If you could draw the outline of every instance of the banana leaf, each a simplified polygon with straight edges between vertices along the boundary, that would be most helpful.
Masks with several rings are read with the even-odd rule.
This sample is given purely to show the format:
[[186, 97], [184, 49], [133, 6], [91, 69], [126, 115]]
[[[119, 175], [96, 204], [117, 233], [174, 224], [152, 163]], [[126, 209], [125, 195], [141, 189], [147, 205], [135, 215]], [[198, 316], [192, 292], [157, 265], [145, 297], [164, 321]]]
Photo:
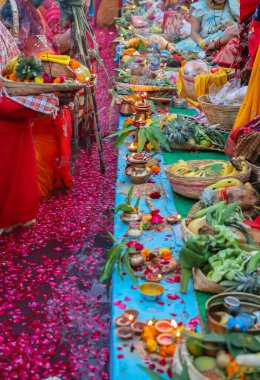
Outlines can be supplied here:
[[143, 128], [139, 128], [138, 135], [138, 141], [137, 152], [141, 152], [143, 149], [147, 140], [146, 132], [146, 128], [144, 126]]

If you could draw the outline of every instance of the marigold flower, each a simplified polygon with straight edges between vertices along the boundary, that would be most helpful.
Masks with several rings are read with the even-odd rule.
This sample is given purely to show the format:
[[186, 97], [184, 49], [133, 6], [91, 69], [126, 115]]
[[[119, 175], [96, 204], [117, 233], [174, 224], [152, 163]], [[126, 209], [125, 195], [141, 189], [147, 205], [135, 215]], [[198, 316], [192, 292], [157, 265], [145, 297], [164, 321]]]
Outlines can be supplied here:
[[167, 351], [167, 346], [161, 346], [159, 351], [159, 355], [164, 358], [166, 358], [168, 356]]
[[75, 59], [70, 59], [69, 66], [74, 70], [78, 69], [81, 65], [80, 62]]
[[156, 352], [157, 348], [157, 344], [155, 340], [153, 339], [148, 339], [146, 342], [146, 346], [147, 350], [149, 353], [153, 353]]
[[172, 344], [168, 346], [167, 347], [167, 355], [171, 357], [172, 357], [174, 353], [176, 348], [176, 344]]
[[144, 248], [141, 253], [142, 253], [142, 254], [145, 258], [149, 256], [151, 252], [148, 248]]
[[158, 165], [154, 165], [151, 167], [151, 171], [152, 170], [154, 174], [156, 174], [160, 173], [160, 167]]
[[160, 251], [160, 253], [163, 259], [170, 259], [172, 257], [172, 253], [171, 252], [169, 249], [170, 248], [162, 248]]

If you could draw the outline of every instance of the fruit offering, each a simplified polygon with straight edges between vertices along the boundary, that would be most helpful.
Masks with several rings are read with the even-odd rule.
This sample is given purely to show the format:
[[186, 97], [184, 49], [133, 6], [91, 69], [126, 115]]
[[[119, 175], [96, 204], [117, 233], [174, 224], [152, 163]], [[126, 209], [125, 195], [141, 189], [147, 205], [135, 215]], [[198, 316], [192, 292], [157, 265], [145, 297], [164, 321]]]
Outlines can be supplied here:
[[179, 160], [176, 164], [171, 166], [171, 172], [178, 176], [191, 177], [221, 177], [234, 176], [245, 173], [249, 170], [244, 157], [240, 157], [237, 161], [237, 163], [234, 167], [234, 163], [226, 161], [221, 161], [215, 160], [210, 163], [208, 163], [197, 166], [192, 165], [192, 161], [188, 162], [183, 160]]

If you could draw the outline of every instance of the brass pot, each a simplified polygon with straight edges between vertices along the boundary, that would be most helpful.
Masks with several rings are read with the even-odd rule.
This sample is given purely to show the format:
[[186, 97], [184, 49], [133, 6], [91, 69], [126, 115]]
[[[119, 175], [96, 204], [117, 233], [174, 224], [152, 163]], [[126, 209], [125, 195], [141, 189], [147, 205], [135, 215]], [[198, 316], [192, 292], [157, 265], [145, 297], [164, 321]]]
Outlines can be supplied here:
[[136, 114], [135, 117], [135, 121], [138, 122], [144, 122], [149, 118], [151, 111], [151, 107], [149, 103], [144, 102], [144, 103], [135, 104], [134, 106], [134, 110]]
[[142, 252], [137, 252], [133, 254], [129, 254], [129, 259], [131, 267], [136, 267], [141, 266], [144, 262], [144, 258], [141, 253]]
[[142, 214], [139, 212], [134, 212], [130, 213], [126, 212], [122, 212], [124, 213], [120, 214], [120, 217], [123, 222], [127, 224], [133, 222], [140, 222], [142, 218]]
[[148, 180], [152, 173], [152, 170], [144, 165], [130, 165], [126, 167], [125, 173], [128, 177], [132, 183], [137, 184], [142, 184], [146, 182]]
[[132, 108], [131, 103], [122, 101], [120, 105], [120, 109], [119, 111], [122, 116], [128, 116], [132, 115], [133, 111], [132, 113]]

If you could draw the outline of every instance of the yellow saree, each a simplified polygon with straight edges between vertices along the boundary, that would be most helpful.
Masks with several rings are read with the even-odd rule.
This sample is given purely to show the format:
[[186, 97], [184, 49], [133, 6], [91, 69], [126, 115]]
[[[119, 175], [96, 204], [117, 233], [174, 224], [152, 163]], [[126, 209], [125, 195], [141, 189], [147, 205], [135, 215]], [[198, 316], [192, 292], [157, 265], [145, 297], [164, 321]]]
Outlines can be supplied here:
[[238, 114], [234, 125], [232, 130], [235, 130], [242, 127], [255, 118], [260, 115], [260, 46], [259, 44], [256, 57], [254, 63], [249, 83], [247, 92]]

